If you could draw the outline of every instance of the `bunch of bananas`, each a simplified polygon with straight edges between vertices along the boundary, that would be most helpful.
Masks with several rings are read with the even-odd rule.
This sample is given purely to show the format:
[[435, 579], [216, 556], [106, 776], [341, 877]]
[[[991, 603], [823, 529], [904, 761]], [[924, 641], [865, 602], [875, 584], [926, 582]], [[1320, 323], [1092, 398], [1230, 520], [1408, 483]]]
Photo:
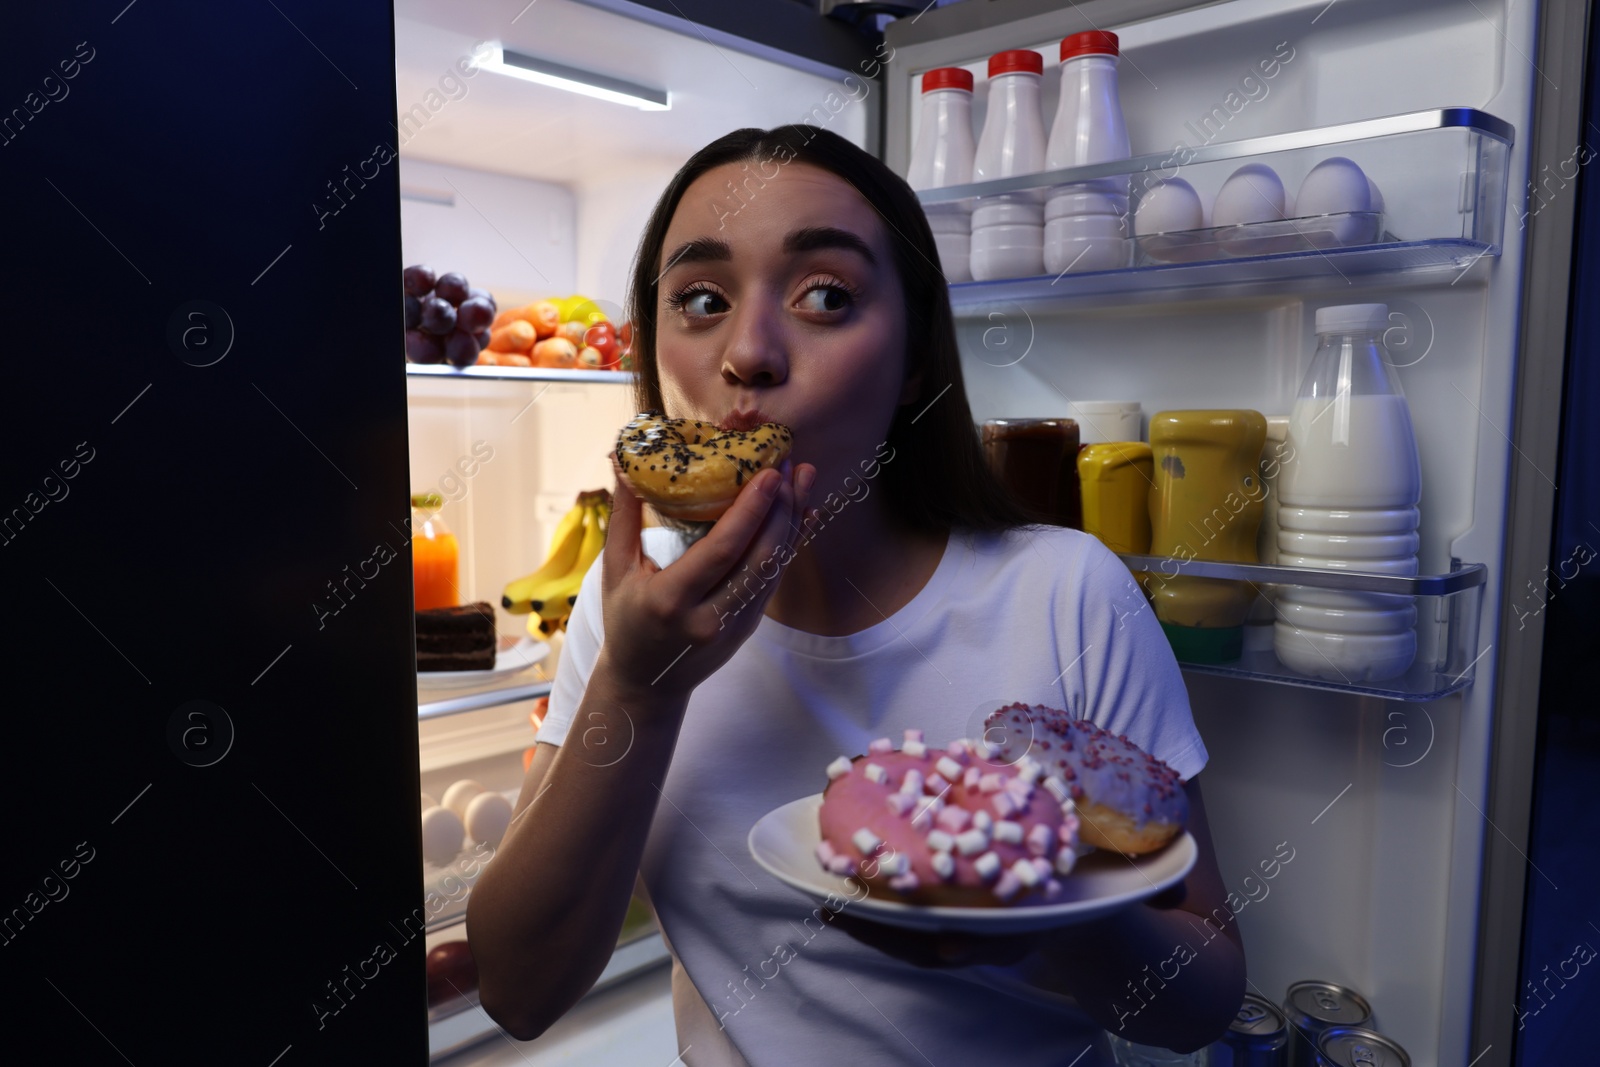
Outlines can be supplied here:
[[560, 521], [554, 534], [550, 555], [537, 571], [508, 583], [503, 592], [501, 605], [512, 614], [530, 614], [528, 629], [530, 634], [548, 636], [564, 628], [584, 576], [604, 547], [612, 506], [611, 494], [607, 489], [579, 493], [575, 504]]

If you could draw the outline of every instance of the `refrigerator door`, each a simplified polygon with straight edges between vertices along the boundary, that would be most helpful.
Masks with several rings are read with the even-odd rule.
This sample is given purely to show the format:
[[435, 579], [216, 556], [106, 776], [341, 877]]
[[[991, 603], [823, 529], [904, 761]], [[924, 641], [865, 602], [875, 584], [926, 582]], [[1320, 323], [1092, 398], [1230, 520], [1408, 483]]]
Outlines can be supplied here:
[[[1219, 269], [1183, 264], [1185, 286], [1157, 284], [1162, 266], [956, 287], [967, 384], [977, 418], [1069, 415], [1076, 400], [1139, 400], [1147, 417], [1166, 408], [1247, 408], [1287, 416], [1314, 349], [1313, 317], [1320, 306], [1386, 302], [1395, 327], [1387, 337], [1416, 427], [1423, 466], [1422, 573], [1441, 574], [1459, 563], [1488, 565], [1476, 641], [1464, 664], [1471, 686], [1421, 703], [1287, 687], [1250, 679], [1188, 674], [1191, 703], [1212, 759], [1202, 776], [1220, 861], [1248, 951], [1252, 992], [1280, 1003], [1290, 982], [1321, 978], [1359, 989], [1372, 1002], [1378, 1027], [1406, 1047], [1416, 1064], [1494, 1062], [1510, 1048], [1508, 1007], [1493, 1031], [1473, 1028], [1488, 1013], [1478, 976], [1505, 897], [1489, 893], [1501, 836], [1518, 828], [1495, 817], [1504, 802], [1526, 802], [1527, 778], [1491, 776], [1497, 731], [1524, 706], [1526, 675], [1500, 673], [1530, 646], [1506, 632], [1507, 602], [1523, 578], [1503, 569], [1509, 551], [1537, 542], [1550, 502], [1526, 491], [1541, 475], [1521, 452], [1523, 428], [1553, 419], [1555, 396], [1526, 391], [1531, 369], [1559, 363], [1560, 345], [1533, 344], [1531, 293], [1565, 292], [1564, 253], [1538, 239], [1559, 227], [1551, 192], [1535, 200], [1522, 191], [1572, 154], [1580, 124], [1561, 118], [1575, 96], [1556, 87], [1581, 84], [1581, 49], [1552, 48], [1549, 27], [1573, 13], [1547, 6], [1424, 0], [1415, 3], [1135, 0], [1058, 5], [1032, 0], [1002, 0], [986, 5], [957, 5], [891, 24], [884, 159], [903, 173], [913, 140], [919, 75], [934, 66], [963, 65], [978, 76], [973, 121], [983, 123], [985, 60], [999, 49], [1036, 48], [1046, 56], [1044, 121], [1052, 119], [1059, 85], [1056, 43], [1068, 33], [1110, 29], [1121, 35], [1120, 92], [1134, 155], [1173, 152], [1208, 203], [1238, 161], [1205, 163], [1232, 141], [1283, 136], [1287, 145], [1313, 130], [1439, 108], [1476, 108], [1516, 131], [1489, 241], [1445, 271], [1393, 260], [1367, 270], [1357, 252], [1315, 257], [1321, 269], [1278, 273], [1243, 254]], [[1488, 168], [1444, 154], [1412, 153], [1402, 137], [1324, 152], [1358, 158], [1389, 202], [1385, 225], [1405, 241], [1459, 240], [1465, 217], [1484, 208]], [[1257, 871], [1282, 842], [1299, 858], [1268, 886]], [[1291, 197], [1304, 174], [1284, 175]]]
[[14, 1062], [424, 1063], [423, 939], [413, 932], [421, 848], [414, 818], [418, 784], [399, 269], [391, 11], [377, 0], [321, 5], [285, 1], [262, 5], [166, 4], [32, 5], [7, 13], [0, 141], [13, 397], [0, 431], [7, 457], [0, 551], [7, 587], [34, 608], [10, 630], [6, 764], [16, 810], [1, 883], [8, 998], [7, 1058]]

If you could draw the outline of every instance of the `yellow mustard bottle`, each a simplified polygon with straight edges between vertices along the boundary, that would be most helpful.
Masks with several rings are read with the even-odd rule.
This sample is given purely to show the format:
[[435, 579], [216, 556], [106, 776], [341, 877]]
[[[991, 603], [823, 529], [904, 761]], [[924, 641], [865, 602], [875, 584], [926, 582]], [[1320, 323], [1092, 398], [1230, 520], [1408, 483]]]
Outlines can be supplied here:
[[1077, 465], [1082, 496], [1083, 530], [1097, 537], [1114, 552], [1140, 554], [1149, 552], [1151, 544], [1151, 525], [1149, 509], [1150, 490], [1153, 484], [1151, 446], [1143, 442], [1109, 442], [1086, 445], [1078, 454]]
[[1243, 625], [1256, 592], [1248, 583], [1181, 576], [1181, 563], [1196, 559], [1252, 563], [1257, 561], [1256, 538], [1266, 499], [1258, 467], [1267, 432], [1266, 418], [1256, 410], [1161, 411], [1150, 419], [1153, 483], [1149, 491], [1153, 554], [1175, 559], [1144, 576], [1154, 610], [1179, 660], [1214, 664], [1238, 659], [1242, 651]]

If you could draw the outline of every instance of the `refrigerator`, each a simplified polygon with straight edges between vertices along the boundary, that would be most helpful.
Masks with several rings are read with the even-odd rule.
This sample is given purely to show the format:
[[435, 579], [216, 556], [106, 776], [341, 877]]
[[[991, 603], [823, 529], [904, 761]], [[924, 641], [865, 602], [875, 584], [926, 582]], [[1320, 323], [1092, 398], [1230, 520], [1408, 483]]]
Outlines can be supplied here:
[[[729, 129], [805, 120], [840, 132], [906, 173], [922, 72], [943, 65], [975, 71], [975, 123], [983, 123], [986, 57], [1009, 47], [1043, 52], [1045, 123], [1055, 108], [1060, 37], [1105, 28], [1121, 36], [1120, 89], [1134, 154], [1156, 170], [1184, 146], [1181, 174], [1209, 197], [1235, 166], [1260, 157], [1296, 176], [1329, 154], [1356, 159], [1385, 193], [1384, 233], [1373, 244], [952, 287], [974, 417], [1070, 415], [1079, 400], [1138, 400], [1144, 413], [1211, 406], [1286, 415], [1311, 356], [1317, 307], [1383, 301], [1422, 456], [1423, 665], [1393, 687], [1313, 685], [1263, 661], [1184, 674], [1211, 761], [1202, 778], [1223, 877], [1238, 894], [1252, 990], [1277, 1003], [1291, 981], [1324, 978], [1359, 990], [1415, 1065], [1511, 1063], [1542, 622], [1516, 598], [1547, 562], [1577, 181], [1584, 162], [1585, 5], [1502, 0], [969, 1], [857, 15], [855, 28], [801, 3], [400, 1], [227, 13], [114, 2], [83, 11], [30, 11], [4, 46], [15, 73], [1, 176], [16, 207], [7, 223], [25, 383], [12, 420], [8, 570], [49, 618], [23, 635], [9, 761], [50, 805], [24, 816], [6, 883], [21, 1046], [65, 1060], [192, 1058], [247, 1043], [252, 1062], [634, 1061], [671, 1043], [660, 941], [643, 922], [618, 949], [608, 983], [543, 1040], [514, 1051], [468, 1000], [427, 1006], [423, 951], [460, 936], [466, 871], [423, 862], [415, 799], [468, 777], [513, 797], [535, 706], [561, 653], [490, 687], [418, 686], [409, 611], [407, 493], [435, 489], [460, 543], [463, 596], [497, 602], [504, 582], [536, 567], [575, 492], [609, 483], [604, 453], [632, 403], [622, 375], [400, 368], [399, 269], [423, 260], [511, 301], [579, 293], [616, 306], [648, 207], [686, 155]], [[486, 40], [675, 93], [664, 118], [458, 67]], [[1268, 886], [1252, 878], [1283, 842], [1296, 856]], [[500, 635], [520, 639], [524, 619], [500, 613]], [[395, 554], [371, 579], [380, 541]]]

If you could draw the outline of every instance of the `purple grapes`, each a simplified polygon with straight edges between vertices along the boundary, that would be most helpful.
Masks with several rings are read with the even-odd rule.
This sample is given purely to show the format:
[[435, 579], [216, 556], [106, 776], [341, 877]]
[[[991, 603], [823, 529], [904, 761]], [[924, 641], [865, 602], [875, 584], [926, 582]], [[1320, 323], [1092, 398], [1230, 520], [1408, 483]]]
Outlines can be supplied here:
[[418, 297], [407, 294], [404, 298], [404, 318], [405, 328], [409, 330], [419, 329], [421, 320], [421, 301]]
[[440, 337], [448, 336], [456, 327], [457, 310], [446, 301], [435, 295], [422, 300], [420, 328], [425, 332]]
[[404, 291], [408, 295], [419, 298], [427, 296], [435, 287], [435, 273], [429, 268], [422, 265], [413, 265], [405, 268], [403, 274]]
[[457, 328], [472, 333], [489, 328], [493, 320], [495, 313], [494, 306], [484, 299], [473, 297], [460, 304], [456, 312], [456, 320]]
[[445, 357], [445, 348], [439, 339], [417, 330], [406, 330], [406, 357], [408, 362], [422, 364], [435, 364], [443, 361]]
[[476, 363], [480, 347], [472, 334], [457, 329], [446, 340], [444, 346], [445, 359], [451, 364], [459, 369]]
[[438, 277], [433, 287], [435, 295], [447, 301], [453, 306], [458, 306], [470, 296], [469, 288], [466, 278], [459, 273], [451, 272]]

